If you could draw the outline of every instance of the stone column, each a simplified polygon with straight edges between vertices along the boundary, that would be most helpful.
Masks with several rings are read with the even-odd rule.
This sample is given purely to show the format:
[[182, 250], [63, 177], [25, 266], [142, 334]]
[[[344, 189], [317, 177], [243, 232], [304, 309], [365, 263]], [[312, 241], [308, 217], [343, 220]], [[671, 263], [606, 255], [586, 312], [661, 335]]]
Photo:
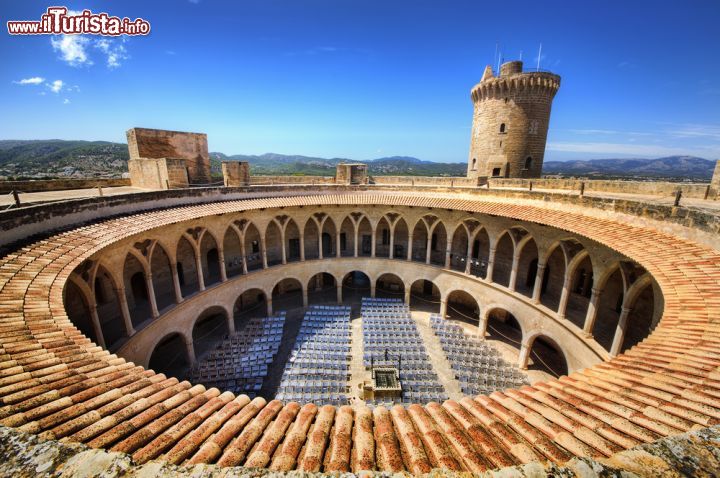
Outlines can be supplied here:
[[308, 307], [308, 292], [307, 288], [303, 287], [302, 290], [302, 295], [303, 307]]
[[489, 318], [486, 314], [481, 314], [479, 318], [478, 329], [478, 335], [479, 337], [484, 339], [485, 335], [486, 335], [488, 322]]
[[358, 245], [359, 233], [359, 226], [355, 224], [354, 235], [354, 257], [358, 258], [359, 243]]
[[135, 332], [133, 327], [126, 296], [125, 290], [123, 286], [121, 286], [115, 290], [120, 306], [121, 314], [124, 324], [127, 337], [131, 337]]
[[404, 300], [405, 304], [409, 306], [410, 305], [411, 295], [410, 290], [411, 289], [407, 288], [406, 289], [404, 292]]
[[223, 282], [227, 281], [227, 274], [224, 255], [224, 251], [222, 249], [218, 249], [218, 259], [220, 274], [220, 278], [221, 282]]
[[619, 354], [625, 337], [625, 333], [627, 328], [627, 324], [629, 315], [632, 309], [627, 307], [623, 306], [621, 312], [610, 351], [610, 356], [615, 356]]
[[394, 258], [394, 234], [395, 228], [394, 226], [390, 228], [389, 229], [390, 236], [389, 239], [389, 252], [388, 256], [390, 260]]
[[440, 304], [440, 314], [441, 318], [445, 319], [447, 314], [447, 299], [441, 299]]
[[527, 369], [531, 349], [528, 343], [523, 342], [520, 350], [518, 362], [518, 367], [523, 370]]
[[371, 257], [374, 258], [376, 257], [376, 229], [371, 229]]
[[177, 266], [177, 262], [171, 262], [171, 269], [173, 284], [175, 299], [176, 304], [180, 303], [184, 300], [182, 294], [178, 273]]
[[337, 285], [337, 302], [338, 304], [342, 304], [343, 302], [342, 285]]
[[185, 342], [186, 348], [187, 357], [191, 367], [195, 367], [197, 364], [197, 362], [194, 349], [193, 341], [191, 340]]
[[408, 261], [412, 261], [413, 240], [413, 236], [412, 233], [409, 233], [408, 238], [407, 258]]
[[493, 278], [494, 264], [496, 252], [496, 248], [492, 247], [489, 250], [489, 255], [488, 260], [487, 271], [485, 280], [488, 282], [492, 282]]
[[90, 311], [91, 321], [94, 333], [95, 333], [96, 339], [97, 344], [104, 349], [106, 349], [106, 345], [100, 323], [99, 317], [97, 311], [97, 305], [93, 303], [89, 306]]
[[542, 263], [538, 262], [537, 269], [532, 296], [532, 301], [536, 304], [540, 302], [540, 299], [542, 288], [544, 276], [544, 272], [546, 267], [546, 263]]
[[266, 304], [267, 308], [266, 313], [268, 317], [272, 316], [273, 314], [273, 303], [272, 298], [268, 297], [266, 300]]
[[445, 259], [445, 268], [448, 269], [451, 267], [451, 256], [452, 244], [448, 235], [448, 239], [446, 244]]
[[519, 254], [515, 253], [513, 256], [513, 260], [508, 288], [513, 291], [517, 290], [516, 289], [517, 277], [519, 265]]
[[570, 290], [570, 279], [567, 275], [564, 281], [558, 308], [557, 316], [560, 320], [565, 319], [566, 315], [566, 311], [569, 298]]
[[587, 311], [583, 329], [584, 334], [588, 337], [592, 337], [592, 333], [597, 316], [597, 310], [600, 297], [602, 291], [600, 289], [593, 287], [592, 292]]
[[431, 261], [432, 243], [432, 233], [428, 233], [426, 243], [426, 258], [425, 263], [429, 265]]
[[147, 273], [149, 274], [145, 274], [146, 285], [148, 294], [148, 299], [150, 303], [151, 309], [152, 318], [156, 318], [160, 316], [159, 315], [152, 279], [152, 274]]
[[287, 264], [286, 242], [286, 238], [285, 231], [284, 228], [281, 232], [281, 241], [282, 245], [281, 250], [281, 261], [282, 265]]
[[203, 272], [202, 263], [200, 255], [200, 251], [196, 251], [195, 257], [197, 277], [200, 291], [205, 291], [205, 285]]
[[318, 256], [319, 260], [324, 258], [323, 251], [322, 229], [323, 228], [316, 224], [317, 225], [318, 233]]
[[341, 253], [341, 233], [337, 231], [336, 232], [336, 258], [340, 258], [342, 254]]
[[472, 249], [473, 239], [469, 239], [468, 242], [466, 257], [465, 272], [465, 274], [470, 274], [471, 272], [472, 252]]
[[228, 315], [228, 331], [230, 335], [232, 335], [236, 333], [234, 318], [231, 314], [229, 317]]
[[265, 240], [261, 240], [261, 251], [262, 259], [263, 269], [267, 269], [268, 267], [267, 254], [267, 250]]
[[243, 239], [241, 243], [242, 268], [242, 274], [247, 274], [248, 272], [247, 259], [247, 254], [245, 244], [245, 239], [243, 235]]
[[375, 298], [376, 294], [376, 286], [375, 284], [371, 282], [370, 287], [370, 292], [371, 298]]
[[303, 262], [306, 260], [305, 255], [305, 253], [304, 230], [300, 234], [299, 242], [300, 252], [300, 261]]

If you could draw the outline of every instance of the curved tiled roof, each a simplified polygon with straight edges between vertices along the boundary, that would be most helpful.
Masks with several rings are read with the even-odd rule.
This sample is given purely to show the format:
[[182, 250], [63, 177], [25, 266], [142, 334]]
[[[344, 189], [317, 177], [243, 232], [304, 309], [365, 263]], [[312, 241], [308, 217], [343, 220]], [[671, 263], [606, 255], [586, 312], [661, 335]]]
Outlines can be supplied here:
[[[406, 470], [418, 474], [435, 469], [478, 471], [538, 460], [562, 463], [575, 456], [602, 458], [645, 442], [718, 423], [720, 416], [720, 254], [712, 249], [651, 229], [613, 220], [535, 206], [473, 200], [450, 194], [423, 196], [394, 193], [349, 193], [243, 200], [183, 207], [113, 219], [63, 232], [20, 249], [0, 261], [0, 423], [48, 438], [67, 440], [129, 453], [138, 463], [157, 458], [173, 463], [209, 463], [310, 471]], [[496, 215], [548, 225], [598, 241], [637, 261], [656, 279], [664, 298], [664, 314], [658, 326], [648, 338], [617, 358], [561, 378], [513, 390], [438, 404], [377, 409], [304, 405], [249, 398], [173, 379], [124, 361], [95, 345], [72, 325], [64, 310], [62, 292], [71, 271], [91, 255], [114, 242], [149, 229], [204, 216], [266, 208], [329, 204], [381, 204], [453, 209]]]

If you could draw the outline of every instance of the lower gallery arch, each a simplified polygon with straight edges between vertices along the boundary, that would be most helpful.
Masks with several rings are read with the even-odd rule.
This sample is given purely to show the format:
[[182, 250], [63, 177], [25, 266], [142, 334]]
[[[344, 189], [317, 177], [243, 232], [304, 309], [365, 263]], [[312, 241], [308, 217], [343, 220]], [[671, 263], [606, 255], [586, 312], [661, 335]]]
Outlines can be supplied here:
[[517, 274], [515, 290], [526, 297], [532, 297], [534, 287], [537, 274], [538, 256], [538, 250], [537, 245], [534, 239], [530, 238], [524, 244], [522, 249], [518, 258]]
[[180, 237], [178, 244], [176, 254], [178, 279], [183, 297], [186, 297], [198, 291], [199, 287], [197, 265], [194, 249], [186, 237]]
[[240, 329], [248, 319], [256, 317], [265, 317], [267, 312], [267, 298], [265, 292], [258, 288], [251, 288], [240, 294], [236, 300], [233, 309], [233, 315], [235, 322], [236, 331]]
[[653, 283], [648, 283], [637, 296], [634, 301], [629, 307], [628, 317], [619, 352], [621, 353], [629, 349], [637, 344], [650, 334], [653, 328], [653, 320], [655, 316], [655, 304], [656, 296]]
[[542, 279], [541, 293], [540, 300], [543, 305], [554, 311], [558, 310], [563, 287], [566, 268], [565, 257], [562, 246], [558, 244], [554, 248], [548, 258], [546, 264]]
[[484, 335], [486, 339], [501, 342], [519, 350], [522, 344], [523, 332], [522, 326], [518, 320], [512, 313], [505, 309], [500, 307], [492, 307], [487, 311], [486, 316], [485, 328]]
[[424, 279], [418, 279], [411, 284], [410, 291], [410, 305], [411, 309], [419, 310], [434, 313], [440, 313], [440, 307], [441, 295], [438, 286], [432, 281]]
[[608, 277], [601, 292], [597, 308], [597, 314], [592, 332], [593, 338], [608, 351], [610, 351], [622, 309], [625, 288], [623, 275], [619, 266]]
[[128, 337], [122, 315], [118, 295], [118, 291], [111, 274], [101, 264], [96, 272], [94, 284], [95, 301], [103, 335], [108, 350], [113, 350], [123, 338]]
[[569, 282], [568, 301], [565, 317], [579, 327], [583, 328], [588, 309], [592, 291], [594, 277], [592, 263], [588, 254], [575, 268]]
[[278, 282], [274, 287], [272, 291], [272, 297], [273, 311], [288, 310], [303, 307], [303, 285], [298, 279], [292, 278], [285, 278]]
[[530, 338], [527, 346], [529, 353], [520, 359], [525, 361], [519, 364], [521, 368], [526, 368], [529, 370], [537, 370], [545, 372], [557, 377], [568, 374], [568, 366], [566, 358], [561, 348], [556, 341], [546, 335], [539, 334]]
[[367, 274], [361, 271], [356, 270], [348, 273], [344, 276], [342, 283], [342, 303], [352, 303], [359, 302], [364, 297], [369, 297], [371, 294], [371, 282]]
[[404, 299], [405, 289], [404, 283], [400, 277], [391, 273], [384, 273], [377, 278], [375, 288], [376, 297], [385, 298], [395, 298]]
[[221, 280], [220, 265], [219, 261], [220, 257], [216, 240], [207, 230], [203, 235], [201, 240], [200, 247], [201, 260], [203, 272], [204, 282], [206, 287]]
[[152, 317], [152, 313], [147, 286], [144, 269], [142, 265], [136, 257], [128, 253], [124, 265], [123, 276], [125, 283], [125, 289], [127, 301], [133, 326], [136, 327]]
[[64, 292], [64, 302], [66, 313], [71, 321], [86, 337], [90, 338], [93, 342], [98, 343], [98, 338], [93, 327], [90, 309], [90, 305], [81, 289], [73, 281], [69, 281], [66, 286]]
[[169, 377], [174, 377], [183, 378], [185, 373], [192, 365], [194, 361], [192, 344], [188, 341], [179, 333], [175, 332], [167, 335], [160, 339], [153, 349], [148, 362], [148, 367], [158, 373], [163, 373]]
[[307, 286], [307, 290], [308, 304], [316, 304], [336, 302], [337, 300], [337, 285], [335, 277], [331, 274], [326, 272], [322, 272], [316, 274], [309, 279]]
[[158, 310], [162, 310], [174, 304], [175, 298], [173, 280], [173, 273], [170, 266], [170, 260], [164, 249], [160, 244], [156, 244], [153, 249], [150, 264], [150, 268], [152, 275], [153, 288], [155, 293]]
[[493, 270], [492, 281], [505, 287], [509, 286], [514, 252], [514, 244], [509, 232], [505, 232], [497, 242], [493, 266]]
[[456, 290], [449, 293], [447, 297], [447, 314], [448, 318], [461, 321], [469, 324], [473, 326], [478, 326], [479, 322], [480, 312], [479, 304], [471, 294], [463, 290]]
[[192, 332], [192, 339], [196, 360], [202, 360], [207, 353], [209, 351], [230, 332], [228, 325], [228, 315], [226, 310], [220, 306], [214, 306], [207, 309], [200, 314], [193, 325]]

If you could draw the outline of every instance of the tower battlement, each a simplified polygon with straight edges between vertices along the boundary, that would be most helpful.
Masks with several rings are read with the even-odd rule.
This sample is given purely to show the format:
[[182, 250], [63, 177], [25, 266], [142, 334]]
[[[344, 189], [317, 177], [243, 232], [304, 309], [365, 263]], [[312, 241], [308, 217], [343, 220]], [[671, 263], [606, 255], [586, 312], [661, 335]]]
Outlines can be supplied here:
[[502, 65], [497, 77], [488, 65], [480, 82], [471, 89], [471, 98], [474, 104], [473, 124], [467, 176], [473, 178], [484, 177], [528, 178], [540, 177], [541, 173], [552, 101], [560, 86], [560, 76], [550, 72], [540, 71], [523, 72], [523, 64], [519, 61], [511, 61]]

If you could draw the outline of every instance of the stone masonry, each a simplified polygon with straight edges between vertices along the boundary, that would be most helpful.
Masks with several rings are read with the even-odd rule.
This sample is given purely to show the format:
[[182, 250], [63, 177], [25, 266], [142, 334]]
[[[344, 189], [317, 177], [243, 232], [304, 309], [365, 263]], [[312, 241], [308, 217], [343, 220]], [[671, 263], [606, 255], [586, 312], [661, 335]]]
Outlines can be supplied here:
[[249, 162], [245, 161], [224, 161], [222, 164], [222, 170], [225, 187], [242, 187], [250, 185], [250, 169]]

